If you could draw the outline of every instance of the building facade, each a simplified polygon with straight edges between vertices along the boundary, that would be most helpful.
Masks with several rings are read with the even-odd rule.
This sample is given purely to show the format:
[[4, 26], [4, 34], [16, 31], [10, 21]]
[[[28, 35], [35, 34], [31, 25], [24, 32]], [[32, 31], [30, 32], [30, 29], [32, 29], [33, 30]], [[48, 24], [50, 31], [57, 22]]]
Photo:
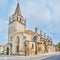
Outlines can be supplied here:
[[43, 36], [42, 32], [38, 33], [38, 30], [36, 26], [34, 33], [32, 30], [27, 30], [26, 27], [26, 19], [24, 19], [21, 13], [21, 11], [19, 3], [18, 3], [15, 11], [13, 15], [9, 18], [9, 22], [8, 33], [8, 42], [5, 46], [5, 51], [4, 51], [6, 55], [10, 55], [14, 54], [12, 55], [16, 54], [25, 55], [29, 55], [42, 54], [43, 53], [44, 54], [45, 53], [54, 52], [54, 49], [56, 48], [53, 48], [54, 46], [52, 42], [52, 41], [51, 37], [47, 36], [46, 36], [45, 32]]
[[0, 45], [0, 54], [3, 54], [4, 52], [4, 46], [2, 45]]

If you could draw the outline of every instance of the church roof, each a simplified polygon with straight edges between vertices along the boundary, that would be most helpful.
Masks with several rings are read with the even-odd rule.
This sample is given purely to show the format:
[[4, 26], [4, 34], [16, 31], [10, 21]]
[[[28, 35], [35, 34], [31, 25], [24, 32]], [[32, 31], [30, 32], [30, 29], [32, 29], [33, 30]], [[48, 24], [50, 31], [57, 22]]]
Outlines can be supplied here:
[[[25, 30], [24, 32], [31, 35], [36, 35], [34, 34], [36, 33], [31, 30]], [[39, 35], [39, 34], [38, 33], [38, 35]]]
[[28, 34], [33, 35], [36, 33], [32, 32], [34, 31], [28, 30], [23, 31]]
[[15, 11], [13, 15], [13, 16], [16, 15], [18, 16], [21, 15], [21, 11], [19, 3], [18, 3]]
[[0, 45], [0, 47], [3, 47], [3, 45]]

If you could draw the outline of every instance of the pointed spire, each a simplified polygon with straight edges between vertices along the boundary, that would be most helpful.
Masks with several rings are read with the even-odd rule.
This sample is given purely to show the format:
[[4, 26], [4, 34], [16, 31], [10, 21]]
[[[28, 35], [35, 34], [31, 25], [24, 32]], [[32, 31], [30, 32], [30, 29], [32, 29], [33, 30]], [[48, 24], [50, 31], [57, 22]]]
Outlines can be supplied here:
[[44, 37], [46, 37], [46, 33], [44, 31]]
[[48, 40], [49, 39], [49, 35], [47, 35]]
[[40, 35], [42, 35], [42, 30], [40, 30]]
[[14, 14], [17, 15], [21, 15], [21, 12], [19, 2], [18, 3]]

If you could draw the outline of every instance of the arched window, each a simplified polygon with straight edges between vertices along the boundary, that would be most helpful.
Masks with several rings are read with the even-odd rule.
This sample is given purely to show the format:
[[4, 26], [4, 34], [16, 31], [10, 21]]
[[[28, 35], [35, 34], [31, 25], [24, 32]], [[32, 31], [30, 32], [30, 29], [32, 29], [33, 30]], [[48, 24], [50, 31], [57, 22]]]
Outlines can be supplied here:
[[17, 35], [17, 43], [19, 46], [19, 37]]
[[18, 21], [18, 16], [17, 19]]
[[34, 44], [32, 44], [32, 49], [34, 49]]

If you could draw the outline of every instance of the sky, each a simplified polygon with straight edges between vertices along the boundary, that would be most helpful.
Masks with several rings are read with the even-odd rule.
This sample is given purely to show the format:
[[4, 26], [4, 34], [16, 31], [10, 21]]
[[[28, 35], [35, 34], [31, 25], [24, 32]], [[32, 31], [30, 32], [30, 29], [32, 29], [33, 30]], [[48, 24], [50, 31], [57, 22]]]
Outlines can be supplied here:
[[27, 28], [25, 29], [32, 30], [34, 31], [35, 27], [38, 27], [38, 30], [39, 34], [41, 29], [42, 31], [43, 35], [45, 31], [46, 35], [48, 35], [52, 37], [52, 40], [54, 44], [57, 44], [60, 40], [60, 26], [59, 28], [60, 24], [60, 0], [20, 0], [21, 1], [18, 0], [0, 0], [0, 45], [3, 44], [3, 45], [7, 44], [8, 40], [8, 29], [9, 17], [15, 12], [16, 6], [18, 2], [19, 1], [22, 15], [24, 18], [25, 19], [26, 17]]

